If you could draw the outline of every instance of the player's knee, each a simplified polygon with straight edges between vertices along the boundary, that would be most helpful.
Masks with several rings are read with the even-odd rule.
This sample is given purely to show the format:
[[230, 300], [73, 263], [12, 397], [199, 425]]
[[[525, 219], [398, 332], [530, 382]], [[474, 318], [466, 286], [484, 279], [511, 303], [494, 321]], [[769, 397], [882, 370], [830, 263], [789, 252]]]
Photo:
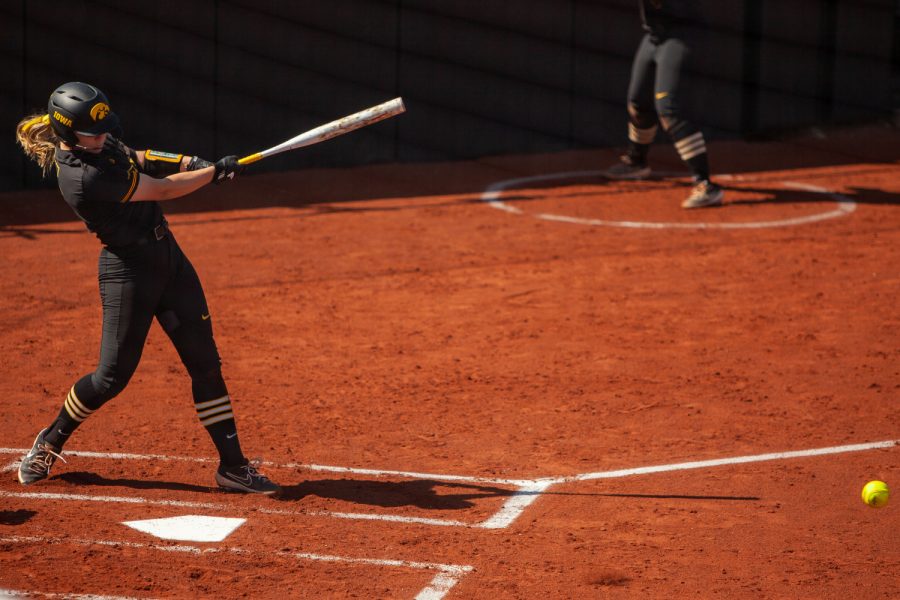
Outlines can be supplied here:
[[627, 104], [627, 108], [628, 114], [630, 118], [635, 119], [639, 116], [640, 112], [640, 107], [634, 100], [630, 100]]
[[630, 119], [635, 122], [640, 121], [648, 117], [652, 118], [653, 111], [652, 107], [643, 106], [636, 101], [630, 100], [627, 104], [627, 110]]
[[192, 380], [205, 381], [214, 381], [222, 379], [221, 364], [217, 359], [215, 362], [212, 362], [201, 365], [193, 365], [187, 369]]
[[629, 102], [628, 107], [629, 121], [639, 129], [648, 129], [656, 125], [656, 116], [652, 109], [648, 110], [633, 102]]
[[91, 377], [91, 383], [97, 396], [104, 402], [116, 396], [124, 390], [132, 374], [131, 371], [125, 372], [118, 368], [104, 365], [98, 368]]
[[664, 117], [660, 115], [660, 122], [664, 129], [671, 139], [677, 141], [695, 132], [695, 127], [689, 122], [672, 115], [667, 115]]
[[212, 398], [221, 396], [227, 394], [227, 390], [225, 384], [222, 374], [220, 361], [216, 360], [216, 362], [197, 366], [192, 366], [188, 370], [192, 383], [192, 388], [195, 398]]

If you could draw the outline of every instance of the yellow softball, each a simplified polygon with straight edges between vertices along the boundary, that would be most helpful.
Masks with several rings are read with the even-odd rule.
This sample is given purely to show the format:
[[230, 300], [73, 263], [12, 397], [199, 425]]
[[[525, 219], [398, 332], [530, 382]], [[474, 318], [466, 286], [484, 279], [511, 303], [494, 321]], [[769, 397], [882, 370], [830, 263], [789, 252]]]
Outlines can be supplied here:
[[871, 507], [878, 508], [885, 506], [888, 502], [889, 498], [889, 490], [887, 485], [882, 481], [869, 481], [863, 488], [861, 495], [864, 502]]

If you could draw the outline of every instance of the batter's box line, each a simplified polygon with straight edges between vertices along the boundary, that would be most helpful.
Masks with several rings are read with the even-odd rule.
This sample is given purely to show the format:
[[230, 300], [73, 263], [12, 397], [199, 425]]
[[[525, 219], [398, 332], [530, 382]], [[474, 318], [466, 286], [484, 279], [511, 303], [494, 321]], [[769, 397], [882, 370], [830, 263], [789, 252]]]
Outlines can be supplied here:
[[[424, 571], [437, 571], [427, 586], [416, 595], [414, 600], [441, 600], [459, 581], [462, 577], [475, 570], [473, 566], [388, 559], [380, 559], [360, 557], [346, 557], [302, 552], [276, 551], [269, 554], [284, 558], [293, 558], [299, 560], [410, 569]], [[189, 545], [159, 545], [130, 542], [42, 536], [0, 536], [0, 543], [34, 544], [43, 545], [64, 543], [87, 546], [105, 546], [115, 548], [127, 547], [136, 549], [199, 555], [218, 554], [248, 554], [252, 552], [238, 547], [216, 548], [205, 548]], [[259, 551], [253, 550], [254, 555]]]
[[[419, 480], [428, 480], [510, 486], [509, 496], [500, 509], [481, 522], [471, 523], [457, 520], [363, 513], [321, 511], [317, 512], [292, 511], [262, 508], [260, 512], [271, 514], [326, 516], [340, 519], [378, 521], [449, 527], [499, 529], [508, 527], [554, 480], [539, 481], [516, 479], [493, 478], [407, 471], [357, 468], [314, 464], [288, 463], [272, 465], [277, 468], [381, 477], [392, 477]], [[172, 500], [157, 500], [135, 497], [101, 496], [31, 492], [0, 492], [0, 496], [54, 500], [84, 501], [162, 505], [219, 510], [234, 509], [229, 505]], [[74, 450], [65, 452], [69, 456], [113, 460], [156, 460], [204, 463], [216, 463], [214, 459], [195, 457], [186, 457], [151, 454], [114, 453]], [[23, 454], [26, 449], [0, 448], [0, 454]]]

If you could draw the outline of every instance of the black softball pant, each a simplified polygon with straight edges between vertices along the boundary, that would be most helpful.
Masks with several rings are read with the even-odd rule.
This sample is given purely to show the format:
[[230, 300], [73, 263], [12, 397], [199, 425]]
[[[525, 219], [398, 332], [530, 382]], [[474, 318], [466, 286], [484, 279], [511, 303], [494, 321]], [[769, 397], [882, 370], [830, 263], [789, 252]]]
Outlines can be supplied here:
[[99, 258], [99, 284], [103, 310], [103, 322], [100, 357], [97, 369], [77, 382], [74, 391], [79, 401], [92, 412], [124, 389], [138, 365], [154, 316], [171, 340], [191, 378], [194, 402], [198, 403], [228, 395], [221, 373], [221, 363], [214, 339], [208, 307], [198, 275], [170, 232], [165, 238], [125, 250], [102, 249]]
[[690, 55], [689, 47], [679, 38], [670, 38], [657, 43], [652, 40], [650, 34], [645, 34], [636, 52], [633, 62], [627, 100], [630, 120], [639, 130], [650, 130], [660, 122], [665, 130], [676, 140], [692, 133], [696, 130], [683, 118], [679, 102], [681, 77], [682, 70]]

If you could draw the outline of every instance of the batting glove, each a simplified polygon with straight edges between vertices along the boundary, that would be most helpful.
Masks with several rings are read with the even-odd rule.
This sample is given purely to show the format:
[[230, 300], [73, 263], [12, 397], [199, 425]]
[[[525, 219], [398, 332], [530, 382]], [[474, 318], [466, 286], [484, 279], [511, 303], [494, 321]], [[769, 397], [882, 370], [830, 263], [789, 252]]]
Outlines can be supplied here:
[[244, 166], [238, 163], [238, 157], [234, 155], [230, 155], [219, 159], [215, 164], [215, 172], [213, 182], [217, 184], [229, 179], [233, 179], [235, 175], [239, 174], [244, 170]]

